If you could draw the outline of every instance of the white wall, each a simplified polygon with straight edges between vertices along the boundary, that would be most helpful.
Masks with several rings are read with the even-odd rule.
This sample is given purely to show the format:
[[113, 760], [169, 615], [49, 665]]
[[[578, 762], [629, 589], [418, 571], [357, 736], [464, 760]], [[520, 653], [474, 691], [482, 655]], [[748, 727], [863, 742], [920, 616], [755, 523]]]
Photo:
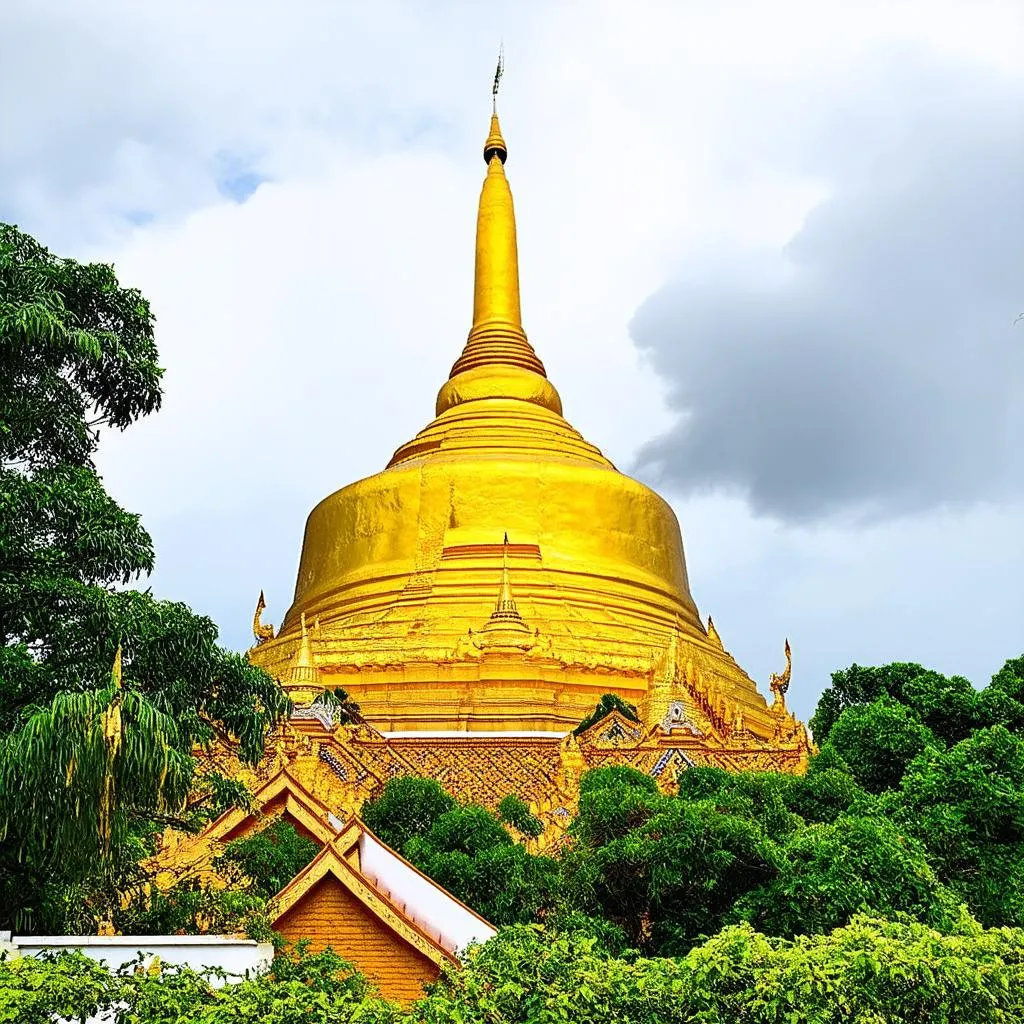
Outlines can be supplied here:
[[[187, 966], [201, 972], [204, 968], [216, 968], [229, 975], [228, 981], [263, 972], [269, 968], [273, 955], [272, 944], [212, 935], [179, 936], [16, 936], [11, 939], [8, 933], [0, 933], [0, 949], [8, 956], [37, 956], [45, 952], [56, 954], [77, 950], [94, 960], [104, 962], [112, 971], [138, 958], [141, 953], [149, 963], [157, 957], [162, 964]], [[81, 1024], [110, 1024], [116, 1013], [109, 1011]], [[211, 986], [218, 987], [224, 983], [216, 977], [210, 979]], [[78, 1022], [64, 1022], [57, 1019], [54, 1024], [78, 1024]]]
[[213, 935], [133, 936], [13, 936], [14, 955], [35, 956], [43, 952], [57, 953], [76, 950], [97, 961], [104, 961], [113, 971], [142, 954], [149, 959], [158, 957], [161, 963], [188, 966], [194, 969], [218, 968], [228, 974], [240, 976], [262, 972], [268, 968], [273, 956], [272, 944]]

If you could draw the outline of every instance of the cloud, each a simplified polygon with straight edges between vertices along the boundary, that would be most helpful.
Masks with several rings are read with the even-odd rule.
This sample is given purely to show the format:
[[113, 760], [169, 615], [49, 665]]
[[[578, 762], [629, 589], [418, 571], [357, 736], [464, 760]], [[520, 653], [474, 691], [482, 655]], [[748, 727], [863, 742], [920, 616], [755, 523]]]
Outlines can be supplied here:
[[843, 78], [829, 94], [829, 114], [788, 151], [796, 172], [816, 178], [829, 192], [785, 247], [757, 255], [717, 253], [691, 265], [644, 304], [632, 323], [633, 338], [668, 386], [668, 403], [678, 416], [673, 427], [642, 448], [638, 465], [681, 493], [720, 490], [743, 495], [757, 513], [801, 522], [838, 515], [876, 518], [1013, 497], [1024, 489], [1024, 331], [1012, 322], [1024, 303], [1024, 87], [974, 70], [950, 70], [899, 52]]
[[[1019, 0], [864, 0], [610, 2], [332, 4], [313, 0], [128, 5], [120, 0], [10, 0], [0, 4], [0, 218], [14, 219], [57, 252], [114, 262], [122, 282], [141, 288], [154, 304], [166, 389], [164, 409], [123, 434], [105, 437], [100, 458], [108, 487], [154, 534], [158, 556], [153, 589], [214, 616], [230, 645], [245, 648], [256, 594], [265, 587], [275, 623], [291, 600], [305, 515], [322, 496], [384, 465], [393, 450], [431, 418], [434, 396], [464, 340], [470, 316], [473, 224], [496, 43], [503, 36], [508, 66], [500, 101], [518, 220], [525, 324], [575, 426], [624, 467], [646, 441], [669, 430], [680, 407], [675, 376], [633, 344], [627, 327], [644, 300], [683, 274], [704, 301], [760, 290], [783, 298], [792, 277], [813, 278], [817, 257], [778, 256], [817, 207], [870, 180], [893, 76], [865, 67], [865, 57], [898, 40], [930, 53], [935, 67], [961, 63], [1019, 74]], [[1023, 561], [1016, 507], [933, 513], [903, 524], [785, 526], [725, 497], [686, 497], [673, 477], [662, 486], [683, 523], [693, 592], [740, 661], [763, 683], [778, 664], [787, 634], [797, 657], [792, 699], [804, 711], [831, 669], [850, 661], [909, 656], [983, 680], [1019, 642]], [[902, 87], [932, 109], [933, 76], [917, 63]], [[905, 94], [887, 123], [892, 147], [913, 117]], [[768, 351], [751, 400], [776, 386]], [[977, 85], [947, 102], [978, 112]], [[775, 308], [753, 325], [767, 346]], [[743, 380], [733, 371], [720, 399]], [[776, 400], [792, 402], [788, 380]]]

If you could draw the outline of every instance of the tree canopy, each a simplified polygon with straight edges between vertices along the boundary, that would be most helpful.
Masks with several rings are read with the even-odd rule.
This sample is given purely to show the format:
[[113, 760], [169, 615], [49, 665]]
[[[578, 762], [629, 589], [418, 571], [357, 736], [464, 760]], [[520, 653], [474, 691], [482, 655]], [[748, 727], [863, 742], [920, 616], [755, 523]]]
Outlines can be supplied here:
[[[279, 686], [243, 658], [219, 647], [214, 623], [179, 603], [158, 600], [147, 590], [132, 589], [154, 566], [153, 542], [139, 520], [107, 493], [94, 465], [102, 430], [121, 430], [160, 407], [160, 376], [151, 307], [137, 290], [121, 287], [111, 267], [59, 258], [11, 225], [0, 225], [0, 868], [0, 924], [29, 923], [58, 930], [81, 922], [83, 905], [100, 914], [119, 902], [117, 895], [163, 817], [185, 815], [189, 793], [205, 788], [194, 777], [193, 746], [227, 735], [250, 761], [262, 756], [266, 731], [288, 706]], [[201, 800], [211, 809], [231, 789], [211, 779]], [[120, 732], [117, 744], [105, 734], [116, 718]], [[117, 686], [110, 685], [116, 658]]]

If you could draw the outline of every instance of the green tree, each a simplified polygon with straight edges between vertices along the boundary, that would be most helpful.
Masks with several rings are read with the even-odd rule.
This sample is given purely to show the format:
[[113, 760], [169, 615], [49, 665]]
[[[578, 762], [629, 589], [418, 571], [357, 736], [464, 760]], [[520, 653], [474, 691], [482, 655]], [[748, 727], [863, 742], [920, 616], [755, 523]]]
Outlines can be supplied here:
[[723, 800], [710, 794], [717, 776], [712, 772], [699, 774], [701, 798], [693, 800], [661, 794], [650, 778], [629, 768], [604, 768], [590, 772], [582, 779], [579, 813], [570, 830], [577, 844], [562, 860], [568, 900], [578, 908], [596, 910], [623, 930], [631, 944], [642, 950], [674, 954], [685, 951], [697, 936], [720, 928], [738, 897], [775, 876], [775, 846], [750, 812], [750, 802]]
[[1024, 739], [999, 726], [980, 730], [947, 751], [930, 748], [914, 759], [904, 776], [899, 792], [886, 794], [884, 805], [908, 833], [917, 837], [925, 846], [939, 878], [953, 889], [984, 925], [1024, 925]]
[[968, 681], [960, 677], [947, 677], [913, 663], [894, 663], [872, 668], [855, 665], [833, 673], [831, 685], [823, 692], [809, 725], [819, 747], [828, 740], [833, 726], [847, 708], [871, 704], [886, 696], [912, 709], [922, 721], [940, 737], [954, 742], [965, 736], [975, 724], [975, 710], [976, 692]]
[[934, 735], [911, 711], [893, 699], [882, 697], [870, 704], [848, 707], [834, 723], [825, 746], [845, 762], [853, 779], [865, 790], [873, 794], [897, 787], [909, 763], [927, 747], [938, 745]]
[[[266, 731], [288, 706], [280, 688], [261, 671], [216, 645], [217, 627], [180, 604], [161, 601], [128, 586], [153, 570], [153, 546], [138, 517], [123, 510], [105, 491], [93, 462], [102, 429], [123, 429], [160, 405], [160, 377], [150, 307], [137, 291], [120, 287], [111, 267], [58, 258], [12, 226], [0, 224], [0, 735], [6, 751], [0, 779], [0, 923], [44, 925], [59, 930], [86, 914], [91, 890], [108, 888], [112, 877], [139, 857], [159, 825], [182, 810], [181, 791], [192, 785], [192, 745], [221, 735], [238, 740], [243, 758], [261, 757]], [[96, 726], [115, 702], [107, 687], [116, 651], [123, 653], [123, 694], [117, 697], [124, 737], [111, 772], [96, 770]], [[95, 856], [95, 811], [111, 778], [116, 805], [110, 815], [112, 843]], [[204, 802], [211, 808], [226, 789], [211, 779]], [[83, 841], [78, 849], [67, 839], [77, 828]], [[52, 817], [68, 807], [80, 807], [83, 813]], [[78, 744], [82, 758], [69, 756]], [[92, 881], [81, 873], [90, 864]]]
[[617, 711], [629, 720], [640, 722], [636, 707], [615, 694], [605, 693], [600, 699], [593, 712], [581, 721], [573, 731], [574, 735], [580, 735], [590, 727], [604, 718], [613, 711]]
[[457, 801], [433, 780], [410, 776], [404, 776], [389, 781], [379, 795], [364, 804], [361, 811], [362, 820], [381, 840], [406, 857], [409, 841], [427, 832], [441, 815], [457, 808]]
[[523, 835], [534, 839], [543, 833], [543, 822], [530, 812], [528, 805], [520, 798], [514, 794], [509, 794], [500, 801], [497, 809], [499, 818], [504, 823], [514, 828]]
[[513, 838], [498, 816], [478, 805], [461, 805], [433, 780], [405, 776], [388, 782], [379, 797], [363, 805], [362, 819], [382, 839], [430, 877], [495, 925], [534, 920], [550, 906], [557, 883], [557, 863], [549, 858], [531, 855]]
[[549, 933], [535, 927], [511, 927], [472, 953], [463, 969], [449, 971], [440, 985], [409, 1014], [417, 1024], [601, 1024], [612, 1020], [624, 1024], [732, 1024], [922, 1024], [990, 1024], [1020, 1020], [1024, 1014], [1024, 931], [974, 929], [962, 934], [944, 935], [917, 923], [896, 923], [861, 916], [829, 934], [788, 940], [767, 938], [745, 924], [726, 928], [679, 959], [617, 958], [606, 954], [594, 938], [572, 933]]
[[41, 960], [26, 957], [0, 962], [0, 1020], [14, 1024], [46, 1024], [55, 1019], [87, 1020], [99, 1011], [116, 1024], [305, 1024], [314, 1020], [326, 1024], [395, 1024], [408, 1019], [395, 1006], [377, 998], [368, 982], [352, 965], [330, 950], [310, 955], [302, 944], [276, 957], [269, 972], [250, 978], [229, 977], [219, 972], [137, 961], [112, 974], [106, 967], [77, 953]]
[[807, 823], [827, 823], [835, 821], [842, 814], [871, 813], [873, 798], [862, 789], [839, 757], [829, 758], [835, 752], [827, 746], [826, 751], [812, 759], [808, 772], [795, 780], [787, 795], [787, 806]]
[[1002, 725], [1011, 730], [1024, 732], [1024, 654], [1020, 657], [1007, 660], [1003, 666], [992, 678], [989, 685], [978, 694], [976, 713], [978, 727]]
[[317, 856], [320, 848], [317, 842], [301, 833], [289, 822], [283, 819], [278, 819], [251, 835], [228, 843], [222, 858], [222, 868], [239, 873], [249, 882], [254, 892], [268, 900], [275, 895]]
[[960, 922], [956, 899], [939, 884], [919, 843], [907, 839], [899, 829], [883, 819], [843, 816], [833, 823], [812, 825], [792, 833], [783, 844], [776, 878], [740, 897], [734, 912], [738, 919], [749, 921], [763, 933], [788, 937], [827, 932], [846, 924], [858, 913], [870, 912], [887, 917], [905, 915], [948, 932]]
[[465, 805], [446, 811], [437, 818], [428, 830], [407, 843], [406, 853], [410, 861], [454, 895], [493, 923], [498, 925], [535, 920], [541, 910], [550, 905], [557, 882], [557, 865], [552, 859], [530, 855], [522, 845], [515, 842], [496, 816], [480, 806]]

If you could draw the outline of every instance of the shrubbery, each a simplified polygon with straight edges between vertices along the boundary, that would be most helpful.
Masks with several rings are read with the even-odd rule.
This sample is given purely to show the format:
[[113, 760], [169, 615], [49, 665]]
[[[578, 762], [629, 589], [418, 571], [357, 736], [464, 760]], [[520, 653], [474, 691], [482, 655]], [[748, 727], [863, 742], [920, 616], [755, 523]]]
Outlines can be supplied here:
[[610, 955], [597, 938], [584, 932], [521, 925], [507, 928], [484, 946], [470, 950], [462, 969], [448, 971], [424, 998], [406, 1010], [378, 999], [353, 967], [331, 953], [279, 956], [271, 974], [214, 988], [203, 975], [181, 968], [129, 969], [113, 976], [77, 953], [50, 961], [18, 960], [0, 964], [0, 1019], [11, 1024], [44, 1024], [56, 1013], [66, 1018], [84, 1017], [108, 1006], [118, 1015], [112, 1024], [474, 1024], [690, 1024], [698, 1021], [707, 1024], [845, 1024], [852, 1021], [867, 1024], [984, 1024], [1024, 1020], [1024, 931], [967, 927], [947, 935], [915, 923], [900, 923], [859, 915], [846, 926], [821, 935], [783, 939], [767, 937], [746, 924], [730, 926], [677, 959]]

